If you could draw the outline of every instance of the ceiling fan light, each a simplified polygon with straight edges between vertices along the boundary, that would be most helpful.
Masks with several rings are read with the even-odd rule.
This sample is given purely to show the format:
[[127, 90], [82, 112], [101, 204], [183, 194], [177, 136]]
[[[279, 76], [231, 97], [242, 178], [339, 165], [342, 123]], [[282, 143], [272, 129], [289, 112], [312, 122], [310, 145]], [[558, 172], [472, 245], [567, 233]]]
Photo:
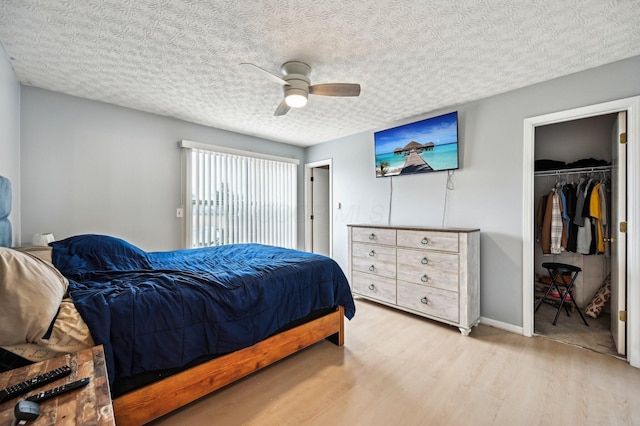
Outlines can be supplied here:
[[292, 108], [297, 108], [304, 107], [307, 103], [307, 94], [305, 91], [297, 89], [290, 89], [287, 93], [285, 97], [285, 101], [288, 106]]
[[293, 108], [299, 108], [305, 106], [307, 102], [307, 98], [305, 96], [297, 94], [291, 94], [293, 95], [289, 95], [285, 98], [287, 105]]

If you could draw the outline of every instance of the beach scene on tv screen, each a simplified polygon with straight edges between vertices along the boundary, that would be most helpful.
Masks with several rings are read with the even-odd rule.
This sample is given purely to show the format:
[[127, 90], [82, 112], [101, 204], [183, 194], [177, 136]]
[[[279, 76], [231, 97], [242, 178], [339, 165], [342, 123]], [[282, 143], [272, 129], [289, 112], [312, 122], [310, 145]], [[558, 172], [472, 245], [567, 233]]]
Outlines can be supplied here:
[[382, 177], [458, 169], [457, 112], [436, 117], [378, 132], [374, 134], [375, 145], [376, 177]]

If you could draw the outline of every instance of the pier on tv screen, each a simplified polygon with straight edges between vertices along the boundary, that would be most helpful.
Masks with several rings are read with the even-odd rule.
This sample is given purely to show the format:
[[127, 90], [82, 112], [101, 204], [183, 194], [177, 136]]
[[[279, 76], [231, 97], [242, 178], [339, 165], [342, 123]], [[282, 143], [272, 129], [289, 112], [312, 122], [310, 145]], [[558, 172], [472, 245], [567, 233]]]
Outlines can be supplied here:
[[388, 129], [374, 133], [374, 141], [376, 169], [376, 177], [383, 177], [442, 171], [458, 169], [458, 128], [457, 111], [447, 114]]

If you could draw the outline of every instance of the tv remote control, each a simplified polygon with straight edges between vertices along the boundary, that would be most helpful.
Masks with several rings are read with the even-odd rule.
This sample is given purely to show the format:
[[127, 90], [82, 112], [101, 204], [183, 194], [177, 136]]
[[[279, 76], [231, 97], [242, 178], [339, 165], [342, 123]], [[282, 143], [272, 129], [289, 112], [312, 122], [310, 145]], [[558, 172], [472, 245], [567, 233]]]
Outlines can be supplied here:
[[0, 402], [11, 399], [26, 393], [33, 389], [69, 375], [72, 371], [68, 365], [63, 366], [33, 378], [12, 386], [10, 386], [0, 391]]
[[25, 399], [24, 400], [38, 403], [43, 401], [57, 396], [75, 389], [79, 388], [88, 384], [91, 378], [87, 377], [80, 380], [76, 381], [44, 391], [42, 391]]

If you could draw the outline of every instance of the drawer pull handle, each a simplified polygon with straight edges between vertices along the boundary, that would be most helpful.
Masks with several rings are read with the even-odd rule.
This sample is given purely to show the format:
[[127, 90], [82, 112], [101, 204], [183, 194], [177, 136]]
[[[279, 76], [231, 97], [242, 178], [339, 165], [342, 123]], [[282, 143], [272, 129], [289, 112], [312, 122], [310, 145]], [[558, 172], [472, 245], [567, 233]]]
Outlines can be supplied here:
[[421, 264], [426, 265], [428, 264], [428, 260], [427, 257], [425, 257], [421, 260]]
[[375, 271], [375, 267], [376, 266], [372, 265], [369, 267], [369, 271]]
[[427, 297], [425, 297], [427, 296], [423, 297], [420, 299], [421, 303], [425, 304], [429, 304], [429, 301]]
[[375, 240], [376, 239], [376, 235], [373, 233], [372, 232], [369, 236], [370, 241], [371, 240]]
[[372, 250], [369, 252], [369, 256], [375, 256], [375, 252], [376, 251]]
[[372, 282], [372, 284], [370, 284], [368, 288], [371, 290], [375, 290], [375, 286]]
[[422, 282], [426, 282], [425, 283], [429, 280], [429, 278], [426, 274], [424, 275], [420, 278]]
[[425, 237], [421, 240], [421, 244], [426, 245], [430, 242], [429, 241], [427, 237]]

